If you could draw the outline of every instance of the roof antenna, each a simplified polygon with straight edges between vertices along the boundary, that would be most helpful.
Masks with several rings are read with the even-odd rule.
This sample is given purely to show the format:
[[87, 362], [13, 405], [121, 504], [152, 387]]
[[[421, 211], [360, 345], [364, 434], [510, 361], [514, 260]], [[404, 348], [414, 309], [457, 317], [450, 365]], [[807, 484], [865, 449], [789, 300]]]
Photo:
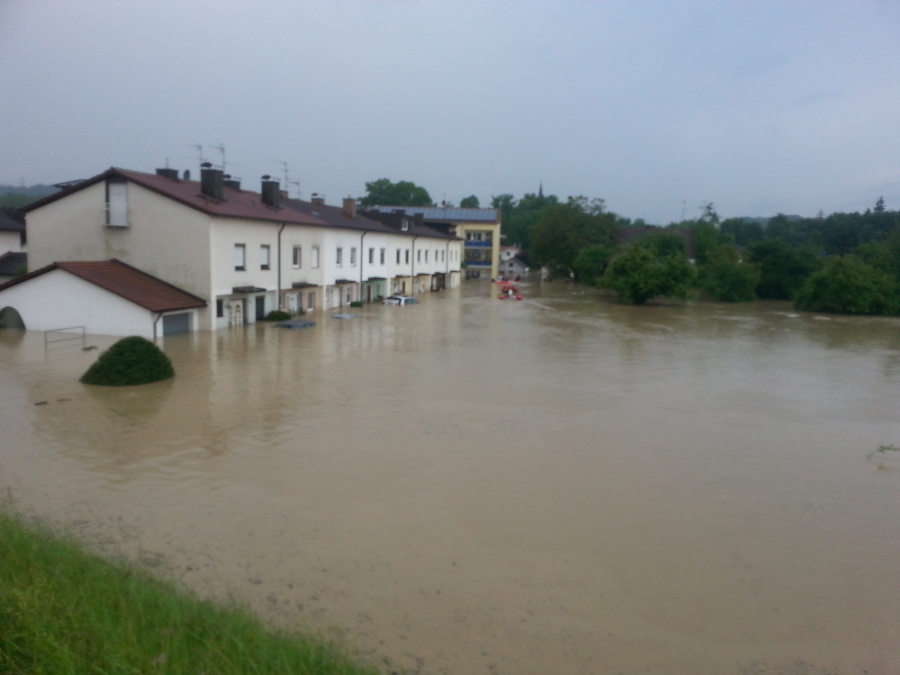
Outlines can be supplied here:
[[214, 145], [208, 146], [213, 149], [217, 150], [221, 153], [222, 159], [220, 167], [223, 172], [226, 170], [226, 151], [225, 146], [223, 141], [219, 146]]
[[297, 190], [297, 198], [301, 197], [300, 196], [300, 182], [290, 180], [289, 170], [288, 166], [288, 162], [281, 160], [276, 160], [275, 162], [280, 164], [283, 166], [284, 184], [284, 190], [289, 191], [289, 186], [292, 185], [296, 186]]
[[190, 146], [196, 149], [198, 154], [198, 165], [202, 165], [206, 161], [203, 155], [203, 148], [202, 144], [198, 143]]

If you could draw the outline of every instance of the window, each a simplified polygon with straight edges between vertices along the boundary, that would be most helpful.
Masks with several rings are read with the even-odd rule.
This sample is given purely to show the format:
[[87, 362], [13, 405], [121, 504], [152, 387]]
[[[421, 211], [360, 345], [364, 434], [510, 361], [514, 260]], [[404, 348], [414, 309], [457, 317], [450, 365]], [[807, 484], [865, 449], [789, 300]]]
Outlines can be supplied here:
[[424, 262], [427, 263], [428, 263], [428, 255], [429, 251], [426, 249], [424, 253]]
[[263, 270], [270, 270], [270, 254], [271, 252], [270, 245], [264, 244], [260, 246], [260, 268]]
[[405, 249], [405, 264], [409, 264], [410, 260], [410, 249]]
[[294, 246], [292, 256], [292, 264], [293, 268], [301, 268], [302, 264], [302, 246]]
[[224, 303], [223, 299], [216, 299], [216, 317], [221, 319], [224, 315]]
[[401, 259], [401, 251], [398, 247], [398, 249], [396, 249], [396, 264], [400, 265]]
[[383, 265], [385, 264], [385, 257], [386, 249], [381, 247], [380, 252], [380, 264]]
[[408, 231], [409, 227], [409, 222], [407, 218], [402, 218], [401, 223], [401, 230], [404, 231]]
[[234, 258], [234, 269], [237, 271], [244, 271], [246, 268], [246, 248], [245, 244], [235, 244], [233, 256]]
[[374, 264], [374, 255], [375, 249], [373, 248], [369, 248], [368, 263], [370, 264]]
[[311, 268], [319, 268], [319, 246], [313, 246], [311, 250]]
[[417, 251], [416, 262], [419, 263], [421, 263], [422, 259], [422, 250], [420, 249], [418, 250]]
[[127, 183], [120, 181], [110, 181], [106, 183], [107, 201], [107, 225], [111, 227], [128, 227], [127, 191]]
[[355, 267], [356, 263], [356, 255], [357, 251], [356, 247], [352, 247], [350, 251], [350, 265]]
[[336, 250], [336, 266], [341, 267], [343, 263], [342, 264], [343, 255], [343, 251], [342, 247], [338, 247]]

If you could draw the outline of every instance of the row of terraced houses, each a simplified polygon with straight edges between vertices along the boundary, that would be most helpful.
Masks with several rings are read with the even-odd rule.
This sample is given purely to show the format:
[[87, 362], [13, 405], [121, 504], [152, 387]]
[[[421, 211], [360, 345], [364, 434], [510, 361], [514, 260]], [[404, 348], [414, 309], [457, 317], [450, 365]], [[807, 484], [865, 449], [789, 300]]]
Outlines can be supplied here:
[[116, 335], [137, 334], [149, 337], [252, 323], [277, 309], [292, 313], [337, 310], [355, 301], [376, 302], [391, 294], [411, 295], [454, 288], [467, 278], [496, 278], [499, 264], [500, 215], [497, 209], [459, 209], [380, 206], [361, 212], [355, 199], [345, 198], [340, 206], [332, 206], [315, 197], [309, 201], [288, 198], [277, 182], [264, 175], [258, 192], [245, 188], [208, 163], [201, 168], [199, 182], [173, 169], [159, 169], [153, 174], [112, 168], [92, 178], [77, 182], [25, 208], [28, 266], [31, 271], [0, 285], [0, 326], [48, 330], [83, 324], [89, 332]]

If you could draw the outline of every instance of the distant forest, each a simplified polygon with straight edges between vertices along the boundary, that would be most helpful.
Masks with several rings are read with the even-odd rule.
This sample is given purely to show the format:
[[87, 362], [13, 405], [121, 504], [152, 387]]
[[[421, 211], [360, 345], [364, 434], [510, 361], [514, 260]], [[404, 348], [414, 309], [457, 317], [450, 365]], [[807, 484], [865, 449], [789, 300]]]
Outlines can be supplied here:
[[16, 186], [0, 184], [0, 208], [21, 208], [32, 202], [54, 193], [58, 190], [54, 186], [41, 184], [29, 186]]

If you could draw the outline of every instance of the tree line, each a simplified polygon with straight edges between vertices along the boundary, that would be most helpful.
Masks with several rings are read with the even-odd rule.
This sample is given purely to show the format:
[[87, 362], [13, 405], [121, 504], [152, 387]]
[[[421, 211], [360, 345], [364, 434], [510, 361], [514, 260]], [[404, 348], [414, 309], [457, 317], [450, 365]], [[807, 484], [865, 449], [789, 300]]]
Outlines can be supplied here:
[[[511, 194], [493, 195], [490, 206], [501, 211], [504, 243], [521, 247], [530, 265], [545, 268], [551, 275], [614, 291], [620, 302], [640, 304], [661, 296], [743, 302], [764, 299], [792, 301], [799, 310], [854, 314], [900, 314], [900, 212], [887, 210], [883, 198], [863, 213], [820, 213], [814, 219], [779, 214], [771, 219], [735, 218], [721, 220], [713, 203], [705, 204], [699, 217], [657, 228], [639, 220], [633, 221], [606, 210], [604, 200], [573, 195], [563, 201], [540, 190], [517, 199]], [[362, 204], [433, 205], [427, 191], [406, 180], [395, 184], [386, 179], [365, 184], [368, 192]], [[479, 207], [477, 196], [464, 199], [459, 206]]]

